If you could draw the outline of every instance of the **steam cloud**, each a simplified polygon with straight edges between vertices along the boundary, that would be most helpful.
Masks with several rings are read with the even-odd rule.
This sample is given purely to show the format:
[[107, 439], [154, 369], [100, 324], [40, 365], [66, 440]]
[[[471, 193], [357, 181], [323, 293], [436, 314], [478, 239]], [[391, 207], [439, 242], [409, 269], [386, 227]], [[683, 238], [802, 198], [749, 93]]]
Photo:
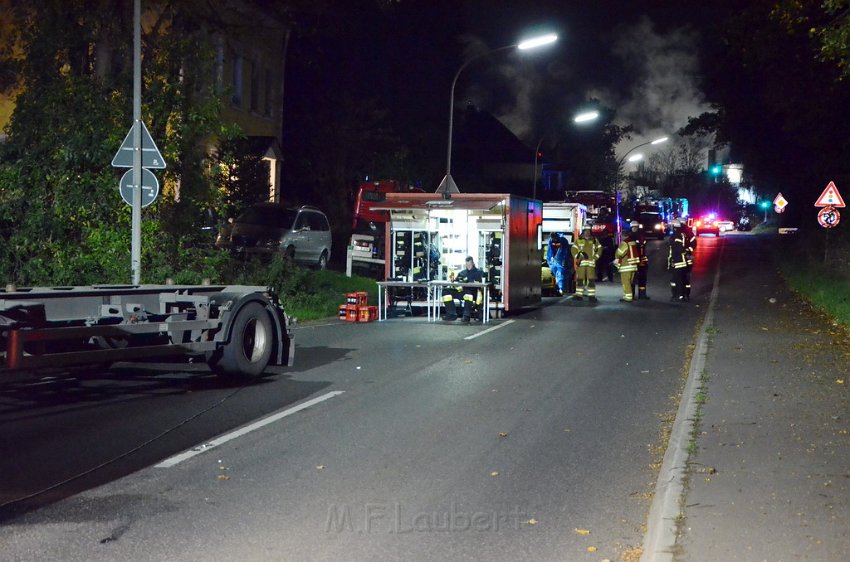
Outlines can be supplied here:
[[[618, 145], [616, 152], [620, 156], [636, 145], [664, 136], [671, 136], [688, 122], [688, 117], [695, 117], [711, 109], [699, 87], [699, 64], [693, 29], [679, 28], [660, 34], [648, 17], [644, 16], [634, 24], [623, 26], [613, 43], [611, 51], [622, 67], [611, 71], [624, 74], [631, 79], [626, 87], [609, 83], [586, 88], [585, 99], [598, 98], [603, 104], [616, 110], [616, 125], [633, 125], [634, 133]], [[563, 76], [572, 78], [566, 83], [576, 85], [580, 71], [555, 60], [549, 60], [545, 69], [522, 60], [522, 54], [497, 55], [488, 62], [475, 62], [463, 75], [487, 74], [488, 80], [466, 79], [461, 96], [492, 113], [517, 136], [533, 146], [553, 119], [568, 122], [576, 105], [574, 91], [572, 99], [556, 99], [552, 94], [552, 83], [564, 83]], [[465, 39], [467, 58], [485, 51], [489, 48], [480, 38], [468, 35]], [[671, 142], [651, 150], [670, 150]], [[560, 97], [566, 97], [562, 88]], [[564, 115], [552, 115], [557, 111]], [[464, 100], [459, 96], [457, 103]]]
[[617, 150], [621, 155], [634, 146], [674, 132], [687, 124], [688, 117], [695, 117], [711, 109], [699, 87], [699, 67], [692, 30], [680, 28], [663, 35], [657, 33], [651, 20], [644, 16], [635, 25], [626, 27], [613, 47], [613, 52], [634, 77], [628, 97], [624, 99], [606, 92], [597, 92], [601, 100], [618, 110], [616, 123], [622, 125], [633, 125], [636, 131], [632, 139], [623, 140]]

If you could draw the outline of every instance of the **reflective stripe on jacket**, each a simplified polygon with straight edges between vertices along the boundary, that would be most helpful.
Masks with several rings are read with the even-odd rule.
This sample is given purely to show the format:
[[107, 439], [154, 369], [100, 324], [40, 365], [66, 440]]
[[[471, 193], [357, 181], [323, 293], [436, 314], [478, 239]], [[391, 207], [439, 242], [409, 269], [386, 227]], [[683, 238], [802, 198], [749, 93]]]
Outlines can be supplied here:
[[[571, 254], [578, 262], [576, 265], [580, 267], [595, 267], [597, 258], [598, 259], [601, 252], [601, 246], [595, 238], [589, 240], [581, 238], [571, 247]], [[583, 254], [582, 258], [578, 260], [579, 254]]]

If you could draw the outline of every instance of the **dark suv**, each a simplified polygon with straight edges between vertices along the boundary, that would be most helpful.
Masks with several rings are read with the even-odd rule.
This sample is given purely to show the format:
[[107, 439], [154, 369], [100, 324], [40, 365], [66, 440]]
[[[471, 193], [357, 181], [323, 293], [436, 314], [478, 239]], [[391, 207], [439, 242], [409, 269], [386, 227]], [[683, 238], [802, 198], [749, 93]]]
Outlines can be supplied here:
[[317, 208], [309, 206], [285, 208], [275, 203], [260, 203], [247, 208], [234, 221], [228, 239], [219, 240], [218, 246], [229, 248], [235, 253], [270, 255], [281, 253], [289, 257], [298, 263], [325, 269], [330, 258], [332, 239], [329, 223], [325, 214]]
[[667, 233], [666, 225], [661, 213], [653, 212], [644, 212], [639, 214], [636, 221], [632, 221], [632, 225], [637, 224], [643, 230], [645, 237], [649, 237], [653, 236], [659, 239], [663, 239]]

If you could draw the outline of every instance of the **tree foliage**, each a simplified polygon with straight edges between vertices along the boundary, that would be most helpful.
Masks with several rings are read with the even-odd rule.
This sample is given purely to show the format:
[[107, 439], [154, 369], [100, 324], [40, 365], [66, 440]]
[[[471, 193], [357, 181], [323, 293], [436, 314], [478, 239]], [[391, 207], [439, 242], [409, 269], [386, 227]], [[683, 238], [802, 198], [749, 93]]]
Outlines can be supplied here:
[[[76, 284], [125, 282], [129, 279], [130, 211], [117, 192], [118, 178], [123, 171], [108, 166], [132, 122], [132, 50], [127, 38], [132, 36], [132, 2], [38, 0], [28, 3], [4, 2], [8, 19], [0, 32], [7, 41], [0, 50], [0, 75], [8, 79], [4, 90], [17, 92], [15, 111], [7, 128], [8, 138], [0, 147], [0, 276], [20, 284]], [[220, 101], [214, 83], [212, 35], [218, 23], [214, 17], [198, 18], [201, 6], [193, 2], [151, 1], [144, 5], [150, 10], [143, 26], [143, 116], [169, 166], [160, 177], [162, 196], [143, 212], [143, 277], [158, 282], [182, 269], [200, 271], [209, 260], [209, 243], [202, 244], [197, 230], [200, 210], [224, 203], [221, 191], [232, 187], [220, 181], [220, 152], [206, 151], [212, 139], [228, 143], [241, 136], [237, 128], [222, 124]], [[232, 166], [236, 157], [226, 154]]]

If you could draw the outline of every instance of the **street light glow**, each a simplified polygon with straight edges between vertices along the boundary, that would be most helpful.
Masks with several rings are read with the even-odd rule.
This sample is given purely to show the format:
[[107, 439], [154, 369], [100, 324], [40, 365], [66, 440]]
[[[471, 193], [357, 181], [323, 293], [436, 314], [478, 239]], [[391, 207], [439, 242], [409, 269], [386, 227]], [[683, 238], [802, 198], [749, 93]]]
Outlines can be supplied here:
[[520, 50], [526, 50], [531, 49], [548, 44], [555, 42], [558, 38], [556, 34], [550, 34], [530, 39], [522, 42], [516, 46]]
[[599, 111], [590, 111], [588, 112], [580, 113], [574, 117], [574, 123], [582, 123], [592, 121], [599, 117]]
[[523, 50], [530, 49], [555, 42], [557, 39], [557, 34], [550, 34], [530, 39], [517, 44], [508, 45], [480, 53], [468, 59], [459, 67], [454, 76], [451, 88], [449, 110], [449, 121], [447, 150], [446, 173], [436, 192], [442, 192], [445, 199], [450, 199], [449, 192], [458, 192], [458, 189], [451, 175], [452, 142], [453, 130], [455, 89], [459, 77], [463, 70], [469, 66], [472, 62], [486, 56], [516, 48]]
[[643, 157], [643, 155], [639, 153], [629, 156], [628, 161], [631, 162], [635, 162], [641, 160]]
[[650, 144], [654, 145], [662, 143], [668, 140], [668, 138], [669, 137], [665, 136], [652, 141], [651, 142]]

